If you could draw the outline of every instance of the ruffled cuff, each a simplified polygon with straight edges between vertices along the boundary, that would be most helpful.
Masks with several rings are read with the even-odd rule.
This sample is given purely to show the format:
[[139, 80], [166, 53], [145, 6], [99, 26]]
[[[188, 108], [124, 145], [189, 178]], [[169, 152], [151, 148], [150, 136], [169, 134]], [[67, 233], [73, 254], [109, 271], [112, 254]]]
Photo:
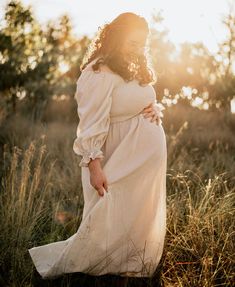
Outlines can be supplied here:
[[88, 151], [83, 153], [82, 156], [82, 158], [79, 164], [80, 167], [88, 167], [88, 163], [90, 162], [90, 159], [101, 158], [99, 159], [103, 160], [104, 156], [102, 151], [100, 150], [91, 150], [93, 151]]
[[162, 120], [160, 119], [164, 116], [162, 112], [164, 109], [165, 111], [165, 107], [160, 103], [154, 103], [153, 106], [153, 110], [154, 108], [155, 112], [158, 117], [157, 123], [160, 124], [162, 124]]

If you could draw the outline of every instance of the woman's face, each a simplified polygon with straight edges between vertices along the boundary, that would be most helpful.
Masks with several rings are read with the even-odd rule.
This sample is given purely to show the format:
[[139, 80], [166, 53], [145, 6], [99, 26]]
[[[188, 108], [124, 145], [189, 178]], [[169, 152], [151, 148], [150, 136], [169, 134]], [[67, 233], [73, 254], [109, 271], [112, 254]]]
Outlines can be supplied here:
[[121, 48], [123, 54], [128, 56], [129, 57], [136, 57], [140, 55], [144, 54], [144, 50], [146, 45], [147, 35], [146, 31], [142, 30], [136, 30], [129, 32], [122, 46], [122, 50]]

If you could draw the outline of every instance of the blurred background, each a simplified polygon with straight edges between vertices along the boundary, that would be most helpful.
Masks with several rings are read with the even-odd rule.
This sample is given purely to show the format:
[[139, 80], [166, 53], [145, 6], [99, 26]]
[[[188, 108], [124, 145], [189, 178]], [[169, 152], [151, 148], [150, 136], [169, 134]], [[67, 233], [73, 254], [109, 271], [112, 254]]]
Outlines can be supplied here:
[[[158, 79], [154, 86], [158, 101], [165, 105], [163, 124], [167, 139], [168, 155], [167, 184], [168, 225], [165, 252], [162, 259], [161, 276], [164, 286], [231, 286], [235, 276], [233, 269], [234, 257], [234, 201], [235, 179], [235, 2], [222, 0], [130, 1], [90, 1], [60, 0], [10, 1], [0, 0], [0, 190], [0, 218], [1, 222], [0, 245], [0, 286], [36, 286], [38, 280], [27, 252], [29, 247], [66, 239], [76, 231], [80, 223], [83, 205], [79, 160], [72, 150], [72, 145], [75, 138], [78, 121], [74, 96], [77, 78], [80, 74], [79, 67], [89, 44], [99, 27], [115, 18], [119, 13], [130, 11], [143, 15], [149, 23], [151, 33], [149, 45], [154, 69]], [[67, 277], [55, 286], [73, 286]], [[102, 286], [100, 281], [97, 286]]]
[[[28, 1], [1, 1], [1, 45], [0, 64], [1, 120], [8, 116], [20, 111], [30, 116], [34, 120], [38, 119], [45, 120], [55, 115], [50, 109], [62, 106], [65, 110], [74, 93], [75, 82], [79, 74], [79, 66], [90, 40], [97, 31], [98, 27], [111, 20], [123, 11], [131, 10], [146, 17], [149, 23], [151, 30], [150, 48], [155, 70], [158, 76], [158, 82], [155, 87], [157, 94], [157, 99], [169, 107], [181, 103], [205, 110], [220, 110], [227, 113], [231, 111], [235, 112], [234, 73], [235, 75], [234, 52], [235, 23], [234, 16], [234, 1], [190, 1], [178, 0], [173, 5], [171, 1], [114, 1], [114, 3], [104, 0], [93, 3], [89, 1], [82, 3], [78, 1]], [[66, 117], [57, 114], [64, 120], [74, 119], [74, 114], [66, 110]]]

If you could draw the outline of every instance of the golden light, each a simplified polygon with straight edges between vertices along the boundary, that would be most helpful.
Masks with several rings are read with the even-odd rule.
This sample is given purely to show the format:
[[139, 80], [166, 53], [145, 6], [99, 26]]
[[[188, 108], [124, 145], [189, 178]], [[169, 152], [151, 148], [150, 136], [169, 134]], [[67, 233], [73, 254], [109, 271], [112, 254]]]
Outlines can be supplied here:
[[[225, 31], [221, 22], [222, 15], [227, 13], [230, 5], [234, 0], [182, 0], [175, 1], [169, 0], [157, 0], [134, 1], [122, 0], [116, 1], [104, 0], [96, 1], [88, 0], [84, 2], [75, 0], [68, 1], [64, 0], [49, 1], [45, 0], [36, 1], [30, 0], [21, 0], [24, 4], [32, 6], [36, 16], [40, 22], [47, 22], [48, 20], [55, 19], [61, 15], [68, 14], [71, 18], [73, 23], [75, 34], [80, 35], [85, 34], [91, 36], [97, 31], [97, 27], [113, 19], [120, 13], [131, 11], [143, 15], [150, 23], [152, 20], [152, 14], [156, 12], [162, 11], [162, 15], [164, 19], [163, 23], [169, 31], [169, 36], [170, 40], [177, 44], [187, 41], [191, 42], [202, 41], [210, 50], [215, 51], [219, 42], [225, 37]], [[106, 7], [103, 10], [99, 7]], [[101, 11], [96, 14], [95, 11]], [[6, 0], [1, 1], [6, 3]]]
[[59, 72], [62, 74], [66, 73], [69, 69], [70, 68], [68, 64], [64, 62], [60, 62], [59, 65]]
[[235, 96], [231, 101], [231, 112], [234, 113], [235, 113]]
[[61, 101], [67, 101], [65, 100], [69, 101], [70, 100], [70, 96], [68, 95], [63, 94], [61, 95], [53, 95], [52, 98], [53, 100], [58, 102]]

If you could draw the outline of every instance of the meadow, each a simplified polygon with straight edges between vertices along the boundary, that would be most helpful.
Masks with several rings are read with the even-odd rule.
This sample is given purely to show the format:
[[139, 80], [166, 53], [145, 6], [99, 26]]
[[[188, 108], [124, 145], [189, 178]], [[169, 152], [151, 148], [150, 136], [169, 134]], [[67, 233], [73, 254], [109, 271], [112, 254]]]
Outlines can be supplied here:
[[[164, 253], [155, 277], [144, 282], [128, 279], [126, 286], [170, 286], [195, 287], [231, 286], [235, 279], [234, 266], [234, 225], [235, 169], [235, 114], [226, 114], [220, 111], [205, 111], [186, 105], [179, 104], [165, 108], [163, 126], [166, 134], [168, 155], [167, 178], [167, 232]], [[114, 284], [113, 278], [109, 277], [109, 283], [102, 278], [91, 278], [77, 274], [77, 276], [65, 275], [56, 280], [41, 280], [32, 263], [27, 249], [35, 246], [66, 239], [77, 231], [81, 221], [83, 201], [79, 162], [79, 157], [71, 150], [78, 122], [74, 101], [62, 101], [48, 106], [42, 120], [34, 122], [21, 112], [7, 118], [0, 123], [0, 175], [1, 179], [0, 208], [0, 223], [1, 227], [0, 240], [1, 249], [0, 258], [0, 285], [13, 287], [46, 286], [123, 286]]]

